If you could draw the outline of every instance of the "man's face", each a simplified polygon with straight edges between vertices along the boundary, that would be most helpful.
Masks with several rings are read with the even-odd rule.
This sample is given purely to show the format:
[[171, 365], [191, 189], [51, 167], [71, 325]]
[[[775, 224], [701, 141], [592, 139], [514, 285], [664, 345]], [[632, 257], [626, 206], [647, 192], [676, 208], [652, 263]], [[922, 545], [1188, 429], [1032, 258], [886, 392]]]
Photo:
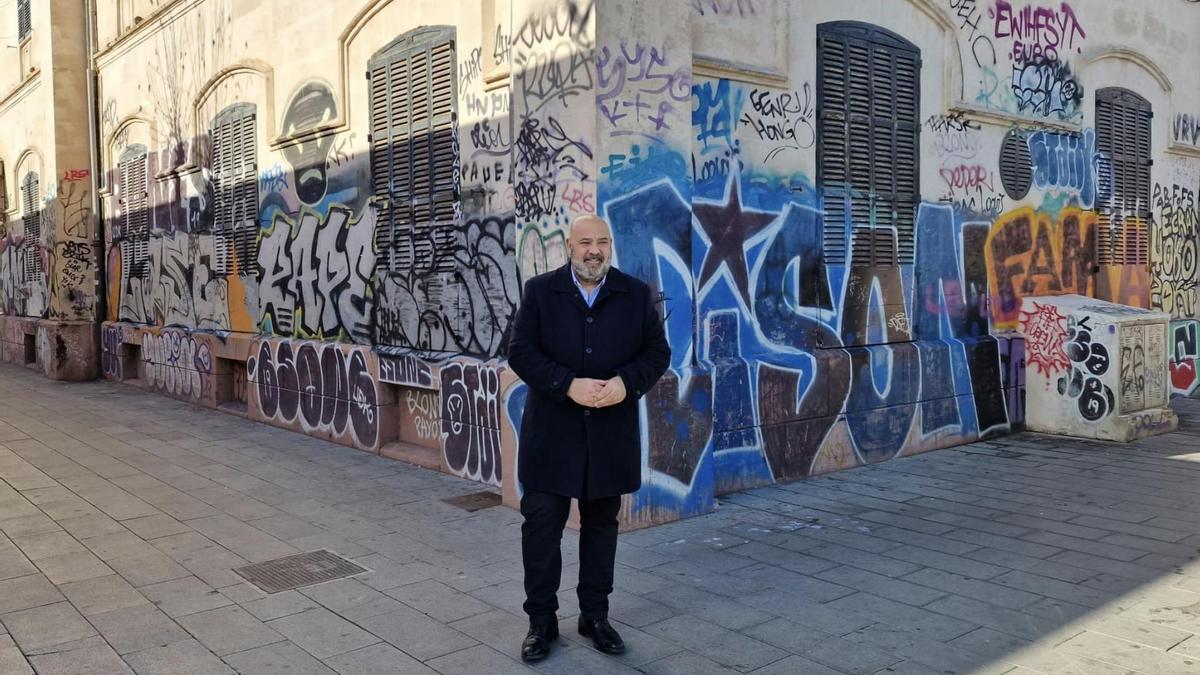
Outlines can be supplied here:
[[568, 246], [573, 270], [581, 282], [592, 284], [597, 283], [606, 275], [611, 263], [611, 236], [607, 224], [599, 218], [588, 218], [577, 222], [573, 225]]

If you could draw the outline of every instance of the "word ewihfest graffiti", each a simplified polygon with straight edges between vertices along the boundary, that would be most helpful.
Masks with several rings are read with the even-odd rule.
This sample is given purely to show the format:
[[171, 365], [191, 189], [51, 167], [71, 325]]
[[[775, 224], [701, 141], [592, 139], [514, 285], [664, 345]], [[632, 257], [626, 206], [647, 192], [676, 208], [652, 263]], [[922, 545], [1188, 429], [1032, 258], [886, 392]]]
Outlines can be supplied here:
[[[959, 36], [969, 45], [979, 78], [975, 102], [987, 108], [1033, 116], [1076, 120], [1081, 114], [1083, 88], [1071, 68], [1069, 58], [1081, 52], [1087, 34], [1071, 6], [1065, 2], [1056, 7], [1045, 7], [1032, 4], [1017, 8], [1005, 0], [997, 0], [987, 11], [990, 30], [980, 31], [981, 16], [974, 0], [946, 0], [960, 19]], [[1005, 53], [1012, 76], [1004, 74], [996, 56]]]
[[1032, 5], [1028, 5], [1016, 10], [1005, 0], [996, 0], [994, 8], [988, 12], [994, 18], [994, 37], [1011, 39], [1013, 44], [1011, 58], [1014, 62], [1023, 63], [1040, 58], [1058, 61], [1062, 55], [1061, 51], [1081, 50], [1075, 43], [1087, 36], [1070, 4], [1063, 2], [1056, 8]]

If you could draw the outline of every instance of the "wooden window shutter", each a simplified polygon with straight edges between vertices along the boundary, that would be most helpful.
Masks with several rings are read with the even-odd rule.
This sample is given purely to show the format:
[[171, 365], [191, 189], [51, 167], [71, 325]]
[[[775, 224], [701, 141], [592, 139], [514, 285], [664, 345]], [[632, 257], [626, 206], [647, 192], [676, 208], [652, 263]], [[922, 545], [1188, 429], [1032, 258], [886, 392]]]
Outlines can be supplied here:
[[[1143, 265], [1149, 263], [1149, 246], [1147, 230], [1151, 221], [1151, 170], [1152, 164], [1151, 143], [1152, 109], [1149, 101], [1134, 92], [1120, 88], [1106, 88], [1097, 90], [1095, 124], [1097, 149], [1105, 159], [1099, 163], [1098, 177], [1100, 196], [1096, 205], [1100, 226], [1098, 241], [1100, 264]], [[1125, 228], [1126, 218], [1136, 218], [1143, 227]]]
[[212, 163], [211, 170], [214, 187], [214, 229], [218, 237], [217, 265], [221, 274], [231, 274], [235, 263], [240, 276], [252, 276], [256, 273], [258, 236], [258, 188], [256, 110], [252, 104], [238, 103], [227, 108], [217, 115], [210, 131], [212, 150]]
[[456, 183], [457, 149], [456, 138], [455, 45], [451, 28], [428, 28], [400, 37], [371, 59], [367, 75], [370, 81], [370, 145], [373, 194], [377, 197], [377, 268], [381, 271], [411, 272], [415, 271], [454, 272], [454, 256], [442, 254], [453, 242], [458, 187]]
[[117, 164], [123, 190], [121, 196], [123, 211], [118, 231], [114, 233], [114, 238], [120, 241], [122, 260], [122, 269], [127, 270], [130, 277], [146, 278], [149, 272], [148, 257], [149, 223], [149, 181], [147, 162], [147, 155], [144, 150], [134, 150]]
[[[39, 178], [37, 174], [30, 172], [25, 175], [22, 182], [22, 212], [25, 241], [41, 241], [41, 203]], [[22, 247], [25, 278], [26, 282], [40, 281], [43, 276], [43, 270], [40, 246], [26, 246]]]
[[852, 265], [912, 264], [915, 256], [915, 217], [919, 201], [920, 53], [914, 45], [887, 30], [859, 22], [836, 22], [818, 26], [818, 178], [824, 201], [824, 255], [828, 263], [843, 264], [847, 261], [847, 242], [853, 242]]
[[18, 36], [19, 42], [23, 40], [32, 32], [31, 7], [31, 0], [17, 0], [18, 24]]

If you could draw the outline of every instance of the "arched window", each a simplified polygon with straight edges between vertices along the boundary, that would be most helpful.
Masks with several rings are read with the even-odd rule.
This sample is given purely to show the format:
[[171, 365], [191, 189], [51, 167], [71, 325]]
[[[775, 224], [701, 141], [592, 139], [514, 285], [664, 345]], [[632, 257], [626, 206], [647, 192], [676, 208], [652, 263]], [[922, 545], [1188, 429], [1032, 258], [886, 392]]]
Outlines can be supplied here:
[[1096, 204], [1100, 222], [1098, 255], [1101, 264], [1146, 264], [1150, 261], [1145, 227], [1125, 228], [1126, 218], [1134, 218], [1141, 223], [1149, 225], [1151, 218], [1151, 151], [1152, 107], [1148, 100], [1133, 92], [1122, 88], [1112, 87], [1097, 90], [1095, 115], [1096, 147], [1101, 156], [1097, 173], [1099, 197]]
[[376, 232], [377, 266], [378, 270], [408, 272], [416, 269], [453, 273], [454, 256], [435, 254], [453, 244], [455, 204], [458, 198], [455, 176], [458, 148], [453, 135], [457, 109], [454, 29], [447, 27], [429, 27], [406, 33], [375, 54], [369, 62], [370, 100], [370, 146], [372, 193], [379, 198]]
[[123, 272], [130, 278], [146, 278], [148, 274], [148, 246], [150, 214], [147, 160], [148, 153], [144, 145], [136, 144], [128, 147], [122, 152], [117, 164], [117, 204], [119, 208], [113, 230], [113, 240], [119, 243]]
[[818, 25], [818, 116], [817, 173], [825, 204], [824, 251], [828, 263], [846, 263], [848, 242], [853, 242], [853, 265], [890, 265], [913, 262], [915, 243], [915, 215], [919, 200], [920, 52], [915, 45], [892, 32], [870, 24], [846, 21]]
[[[21, 181], [22, 216], [25, 242], [41, 242], [41, 203], [39, 179], [38, 174], [34, 172], [27, 172]], [[26, 282], [42, 281], [43, 273], [42, 260], [39, 247], [26, 245], [22, 247], [24, 259], [23, 264]]]
[[218, 113], [209, 129], [212, 150], [211, 173], [214, 192], [214, 230], [220, 241], [217, 265], [219, 274], [228, 274], [232, 272], [231, 258], [235, 259], [239, 276], [252, 276], [256, 274], [259, 195], [258, 191], [256, 109], [252, 103], [236, 103]]

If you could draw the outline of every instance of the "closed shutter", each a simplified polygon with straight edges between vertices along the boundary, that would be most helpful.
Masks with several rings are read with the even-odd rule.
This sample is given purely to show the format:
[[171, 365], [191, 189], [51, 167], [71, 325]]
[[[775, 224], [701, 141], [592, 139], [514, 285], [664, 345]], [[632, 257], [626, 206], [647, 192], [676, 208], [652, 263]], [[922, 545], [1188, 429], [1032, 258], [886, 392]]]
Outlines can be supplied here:
[[219, 242], [216, 265], [220, 274], [231, 274], [235, 263], [240, 276], [252, 276], [256, 274], [258, 231], [258, 191], [256, 111], [252, 104], [240, 103], [227, 108], [217, 116], [210, 131], [212, 147], [212, 174], [214, 190], [214, 228]]
[[369, 64], [372, 192], [378, 199], [376, 238], [377, 268], [382, 271], [410, 272], [415, 271], [454, 272], [454, 257], [444, 253], [453, 244], [455, 205], [458, 198], [456, 181], [457, 145], [454, 138], [456, 118], [455, 71], [455, 46], [449, 29], [427, 29], [398, 39], [375, 56]]
[[122, 189], [120, 197], [123, 209], [118, 231], [114, 232], [114, 238], [119, 239], [122, 258], [122, 268], [132, 278], [146, 278], [148, 274], [149, 204], [148, 187], [147, 155], [143, 151], [120, 161], [118, 167]]
[[[837, 22], [818, 26], [818, 117], [818, 177], [824, 200], [824, 250], [827, 263], [846, 263], [846, 241], [854, 241], [852, 265], [879, 265], [912, 264], [915, 254], [915, 216], [919, 199], [919, 97], [920, 53], [915, 46], [887, 30], [856, 22]], [[892, 228], [882, 232], [860, 231], [872, 228]]]
[[[1097, 210], [1100, 225], [1099, 256], [1100, 264], [1149, 264], [1149, 244], [1146, 229], [1151, 219], [1151, 140], [1152, 110], [1149, 102], [1135, 93], [1121, 88], [1104, 88], [1096, 92], [1096, 147], [1106, 161], [1099, 162], [1098, 180], [1101, 187]], [[1128, 218], [1135, 218], [1144, 226], [1129, 228], [1125, 227]]]
[[32, 32], [31, 9], [31, 0], [17, 0], [18, 22], [18, 36], [19, 42], [23, 40]]
[[25, 246], [22, 247], [23, 257], [23, 265], [26, 282], [40, 282], [43, 277], [43, 268], [41, 254], [41, 246], [28, 245], [33, 242], [41, 242], [41, 204], [39, 178], [37, 174], [32, 172], [26, 174], [22, 181], [22, 211]]

